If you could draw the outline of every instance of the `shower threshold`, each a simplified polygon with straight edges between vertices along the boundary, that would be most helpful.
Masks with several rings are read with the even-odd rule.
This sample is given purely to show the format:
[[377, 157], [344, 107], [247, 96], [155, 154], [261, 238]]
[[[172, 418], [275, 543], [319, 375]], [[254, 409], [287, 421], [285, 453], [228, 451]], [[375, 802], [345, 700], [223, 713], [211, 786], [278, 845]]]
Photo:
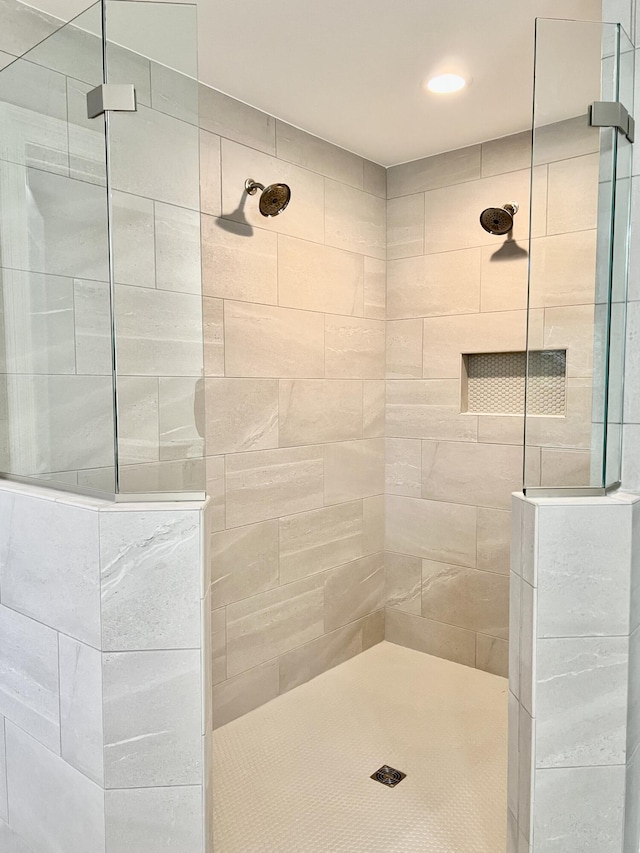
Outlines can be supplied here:
[[[378, 850], [412, 853], [502, 853], [506, 848], [507, 683], [506, 679], [384, 642], [214, 732], [214, 832], [216, 853], [329, 853], [368, 853]], [[407, 774], [397, 789], [371, 783], [371, 771], [385, 763]]]

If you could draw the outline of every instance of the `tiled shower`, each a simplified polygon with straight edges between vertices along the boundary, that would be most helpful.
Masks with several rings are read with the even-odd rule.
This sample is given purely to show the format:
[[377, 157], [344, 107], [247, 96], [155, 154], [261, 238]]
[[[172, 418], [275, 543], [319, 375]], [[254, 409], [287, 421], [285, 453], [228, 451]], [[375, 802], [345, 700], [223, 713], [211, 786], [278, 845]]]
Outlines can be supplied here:
[[[74, 808], [91, 810], [95, 853], [125, 853], [140, 808], [154, 814], [158, 844], [171, 834], [181, 853], [201, 853], [211, 845], [211, 734], [385, 641], [504, 678], [509, 674], [511, 493], [528, 487], [584, 486], [592, 472], [594, 299], [601, 158], [598, 135], [575, 117], [556, 121], [538, 133], [531, 196], [531, 132], [518, 133], [385, 169], [137, 53], [111, 44], [113, 83], [135, 82], [139, 111], [111, 116], [111, 174], [104, 159], [104, 132], [84, 117], [84, 96], [95, 80], [95, 58], [74, 65], [46, 46], [32, 60], [20, 99], [13, 95], [20, 64], [5, 69], [5, 107], [46, 116], [2, 160], [0, 175], [14, 190], [23, 177], [41, 215], [60, 211], [58, 226], [35, 234], [47, 266], [35, 268], [13, 220], [0, 237], [24, 256], [3, 261], [4, 359], [0, 376], [0, 468], [31, 483], [6, 487], [19, 525], [36, 511], [28, 501], [51, 502], [52, 529], [71, 506], [89, 527], [83, 559], [91, 567], [91, 633], [67, 620], [87, 583], [80, 573], [69, 578], [61, 551], [23, 596], [20, 572], [38, 560], [38, 550], [0, 549], [0, 631], [42, 632], [45, 673], [26, 665], [28, 683], [46, 682], [47, 708], [33, 715], [36, 694], [10, 703], [0, 684], [0, 772], [0, 839], [12, 844], [14, 831], [45, 853], [84, 853], [82, 837], [56, 824], [51, 838], [14, 804], [28, 790], [15, 769], [25, 755], [52, 780], [74, 778]], [[466, 396], [470, 356], [528, 351], [561, 352], [566, 413], [529, 417], [526, 460], [523, 453], [524, 414], [475, 407]], [[244, 188], [246, 179], [289, 184], [293, 198], [283, 215], [266, 220]], [[485, 207], [513, 201], [520, 207], [508, 240], [484, 233], [477, 219]], [[6, 333], [15, 316], [27, 317], [33, 348], [28, 353]], [[68, 580], [67, 600], [51, 604], [45, 591], [51, 578]], [[30, 411], [36, 430], [16, 435], [15, 407]], [[29, 27], [46, 36], [54, 22], [34, 12]], [[89, 752], [68, 739], [75, 724], [87, 733]], [[6, 3], [7, 31], [16, 31], [15, 9]], [[43, 109], [36, 95], [44, 80], [50, 95]], [[0, 668], [15, 668], [9, 641]], [[84, 497], [37, 487], [37, 479]], [[72, 659], [82, 691], [70, 689]], [[528, 290], [529, 252], [537, 287]], [[159, 753], [147, 747], [148, 737], [160, 737]], [[32, 415], [51, 410], [50, 423]], [[114, 487], [123, 506], [108, 501]], [[191, 711], [178, 713], [186, 694]], [[174, 806], [182, 818], [170, 828]], [[181, 562], [181, 585], [172, 570]]]

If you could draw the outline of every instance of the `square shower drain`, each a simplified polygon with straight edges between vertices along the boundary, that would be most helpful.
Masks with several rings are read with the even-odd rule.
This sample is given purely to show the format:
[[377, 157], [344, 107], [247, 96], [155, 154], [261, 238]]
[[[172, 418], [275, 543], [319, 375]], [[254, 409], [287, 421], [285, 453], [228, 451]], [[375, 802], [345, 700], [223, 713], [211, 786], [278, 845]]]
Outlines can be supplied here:
[[407, 775], [387, 765], [383, 765], [379, 770], [372, 774], [370, 778], [392, 788], [401, 782]]

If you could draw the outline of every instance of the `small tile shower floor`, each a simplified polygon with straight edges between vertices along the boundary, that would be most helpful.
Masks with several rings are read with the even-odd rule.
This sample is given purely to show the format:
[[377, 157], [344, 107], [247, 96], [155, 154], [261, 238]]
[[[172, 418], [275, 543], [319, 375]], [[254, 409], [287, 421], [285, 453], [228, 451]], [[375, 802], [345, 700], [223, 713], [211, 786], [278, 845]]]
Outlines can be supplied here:
[[[505, 679], [384, 642], [214, 732], [215, 853], [389, 853], [505, 853], [506, 841], [507, 683]], [[392, 790], [368, 777], [385, 763], [408, 775]]]

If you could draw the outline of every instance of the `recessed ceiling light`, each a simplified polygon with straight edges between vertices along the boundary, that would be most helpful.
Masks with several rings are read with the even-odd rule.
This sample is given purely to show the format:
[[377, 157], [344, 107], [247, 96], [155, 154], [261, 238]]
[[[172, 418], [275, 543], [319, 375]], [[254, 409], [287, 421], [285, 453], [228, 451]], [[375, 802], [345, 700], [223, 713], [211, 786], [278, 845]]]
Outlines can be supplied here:
[[430, 79], [426, 84], [429, 91], [439, 94], [445, 94], [452, 93], [462, 90], [466, 85], [466, 80], [461, 76], [457, 74], [448, 73], [436, 76]]

